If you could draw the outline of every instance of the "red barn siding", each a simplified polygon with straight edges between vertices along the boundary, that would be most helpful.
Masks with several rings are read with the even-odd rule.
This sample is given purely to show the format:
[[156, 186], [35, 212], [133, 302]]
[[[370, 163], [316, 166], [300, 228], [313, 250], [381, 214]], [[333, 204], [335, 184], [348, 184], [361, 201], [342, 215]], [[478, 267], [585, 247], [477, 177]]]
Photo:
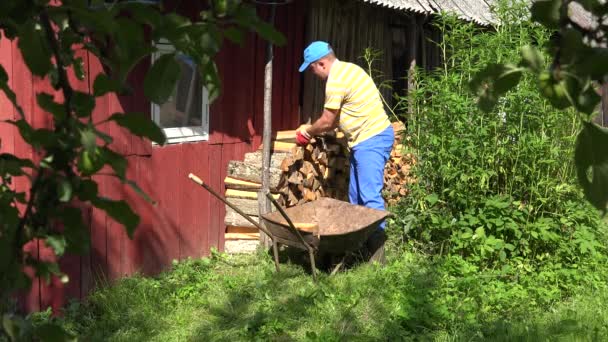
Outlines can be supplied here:
[[[242, 47], [227, 41], [216, 60], [222, 77], [222, 93], [210, 109], [210, 140], [203, 142], [156, 146], [131, 135], [124, 129], [112, 123], [101, 124], [98, 128], [114, 137], [111, 146], [114, 150], [127, 156], [129, 162], [127, 177], [135, 181], [156, 203], [149, 203], [129, 187], [109, 176], [95, 176], [101, 195], [116, 199], [125, 199], [140, 216], [141, 220], [132, 240], [128, 239], [123, 227], [98, 209], [83, 205], [83, 218], [90, 227], [91, 239], [91, 250], [88, 256], [66, 256], [61, 261], [62, 266], [71, 280], [67, 285], [54, 278], [49, 284], [34, 278], [32, 287], [21, 300], [24, 311], [34, 311], [49, 307], [58, 308], [69, 298], [85, 296], [97, 284], [137, 272], [154, 274], [170, 266], [172, 260], [208, 255], [212, 247], [223, 251], [225, 226], [224, 222], [225, 206], [186, 177], [191, 172], [197, 174], [219, 193], [223, 193], [227, 162], [231, 160], [242, 159], [245, 153], [255, 150], [261, 142], [263, 107], [264, 66], [267, 43], [251, 32]], [[300, 75], [297, 71], [303, 47], [304, 13], [307, 1], [301, 0], [288, 5], [277, 7], [276, 25], [288, 38], [286, 47], [275, 48], [273, 90], [273, 130], [293, 129], [299, 122], [299, 109]], [[50, 127], [52, 118], [35, 105], [35, 94], [42, 91], [54, 93], [46, 81], [33, 77], [27, 69], [14, 43], [2, 38], [0, 42], [0, 62], [9, 74], [11, 84], [28, 119], [36, 127]], [[135, 87], [134, 93], [129, 96], [108, 95], [97, 99], [93, 117], [99, 123], [115, 112], [136, 112], [150, 116], [150, 103], [144, 98], [142, 87]], [[35, 154], [10, 125], [0, 124], [0, 152], [14, 153], [20, 157], [35, 158]], [[77, 90], [90, 91], [95, 77], [103, 70], [98, 60], [84, 51], [78, 51], [85, 63], [86, 80], [80, 81], [70, 74], [70, 81]], [[53, 260], [53, 253], [41, 242], [34, 241], [27, 246], [28, 250], [46, 260]], [[16, 114], [8, 100], [0, 94], [0, 119], [16, 118]], [[139, 85], [150, 63], [141, 63], [130, 76], [133, 85]], [[16, 179], [16, 188], [25, 192], [30, 186], [25, 179]], [[260, 9], [262, 17], [267, 18], [269, 10], [265, 7]]]

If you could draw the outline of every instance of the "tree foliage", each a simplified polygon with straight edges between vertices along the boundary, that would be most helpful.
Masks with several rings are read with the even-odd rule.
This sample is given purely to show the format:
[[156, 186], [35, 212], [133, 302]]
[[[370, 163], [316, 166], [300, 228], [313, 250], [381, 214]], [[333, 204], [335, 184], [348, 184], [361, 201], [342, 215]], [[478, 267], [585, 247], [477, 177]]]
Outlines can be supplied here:
[[[608, 71], [608, 4], [600, 0], [540, 0], [533, 3], [530, 10], [532, 20], [553, 33], [551, 40], [542, 45], [533, 42], [520, 50], [519, 60], [513, 63], [499, 62], [488, 64], [485, 69], [479, 72], [470, 84], [477, 94], [479, 106], [486, 111], [491, 110], [505, 94], [518, 84], [524, 71], [535, 74], [538, 89], [541, 95], [550, 101], [553, 106], [559, 109], [573, 108], [580, 112], [585, 123], [578, 137], [575, 160], [579, 182], [583, 188], [587, 199], [597, 208], [606, 213], [608, 202], [608, 151], [605, 147], [605, 143], [608, 138], [608, 131], [591, 122], [601, 99], [599, 86], [605, 84]], [[571, 15], [576, 7], [589, 15], [590, 21], [582, 23], [573, 19]], [[541, 49], [551, 55], [551, 59], [547, 62], [542, 58]]]
[[[34, 127], [18, 101], [5, 67], [0, 64], [0, 89], [13, 105], [16, 115], [16, 120], [4, 120], [1, 124], [14, 126], [25, 142], [38, 152], [39, 158], [30, 159], [7, 153], [0, 153], [0, 309], [5, 310], [3, 305], [17, 290], [29, 288], [31, 279], [23, 272], [26, 267], [34, 268], [36, 276], [46, 279], [56, 275], [67, 281], [57, 263], [40, 260], [23, 249], [29, 242], [38, 241], [50, 247], [58, 257], [68, 253], [87, 253], [90, 243], [89, 231], [82, 218], [81, 206], [95, 206], [123, 225], [131, 238], [140, 218], [125, 201], [103, 197], [93, 176], [113, 177], [143, 194], [134, 182], [126, 178], [127, 159], [111, 148], [113, 138], [97, 127], [104, 122], [112, 121], [136, 135], [163, 145], [165, 138], [162, 130], [143, 113], [115, 113], [102, 122], [94, 122], [92, 116], [97, 98], [113, 92], [123, 94], [132, 90], [132, 85], [127, 84], [127, 77], [135, 66], [156, 51], [155, 44], [161, 40], [171, 43], [178, 53], [186, 54], [197, 63], [205, 87], [209, 90], [210, 98], [217, 97], [220, 87], [220, 80], [214, 58], [220, 49], [224, 38], [236, 43], [243, 43], [245, 30], [252, 30], [276, 44], [284, 43], [284, 37], [257, 16], [255, 8], [238, 0], [214, 0], [192, 20], [164, 6], [171, 0], [151, 3], [132, 1], [75, 0], [2, 0], [0, 4], [0, 32], [5, 38], [16, 41], [21, 55], [32, 74], [48, 81], [55, 91], [36, 93], [36, 104], [52, 118], [52, 126], [43, 128]], [[146, 75], [143, 86], [145, 95], [153, 102], [162, 103], [169, 97], [177, 81], [177, 62], [171, 53], [156, 60]], [[87, 52], [102, 62], [105, 71], [94, 78], [91, 93], [76, 90], [67, 73], [73, 73], [78, 80], [86, 79], [84, 61], [77, 52]], [[13, 339], [23, 338], [29, 332], [23, 320], [7, 314], [3, 317], [0, 338], [3, 333]], [[54, 339], [68, 338], [60, 330], [45, 326], [35, 334]], [[15, 185], [17, 179], [26, 179], [30, 189]]]

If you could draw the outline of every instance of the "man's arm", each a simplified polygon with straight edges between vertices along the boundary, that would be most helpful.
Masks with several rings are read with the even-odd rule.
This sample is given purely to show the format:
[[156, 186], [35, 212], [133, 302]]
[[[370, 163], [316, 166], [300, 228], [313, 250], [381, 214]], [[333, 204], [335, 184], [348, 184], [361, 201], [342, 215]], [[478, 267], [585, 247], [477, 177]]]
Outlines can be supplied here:
[[320, 118], [316, 121], [309, 127], [306, 129], [307, 133], [311, 136], [319, 135], [319, 134], [335, 129], [338, 125], [339, 120], [339, 115], [340, 109], [329, 109], [325, 108]]

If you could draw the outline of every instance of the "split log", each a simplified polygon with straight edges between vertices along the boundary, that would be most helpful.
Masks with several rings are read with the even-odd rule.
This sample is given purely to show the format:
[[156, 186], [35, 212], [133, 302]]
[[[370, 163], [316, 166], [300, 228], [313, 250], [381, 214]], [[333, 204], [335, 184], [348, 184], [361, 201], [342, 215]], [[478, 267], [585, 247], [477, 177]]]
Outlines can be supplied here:
[[[227, 175], [233, 178], [257, 183], [261, 183], [261, 166], [246, 164], [248, 163], [233, 160], [229, 162], [227, 170]], [[282, 173], [281, 169], [275, 168], [270, 168], [270, 183], [269, 185], [270, 189], [276, 189], [279, 183]]]
[[[248, 164], [252, 166], [261, 168], [262, 162], [262, 155], [261, 151], [245, 153], [244, 159], [244, 163]], [[280, 168], [282, 161], [290, 154], [286, 153], [272, 153], [271, 158], [270, 167], [275, 169]]]
[[[224, 224], [227, 226], [236, 226], [243, 227], [258, 228], [250, 222], [231, 208], [227, 206], [226, 210], [226, 214], [224, 220]], [[250, 216], [254, 221], [258, 222], [259, 216]]]

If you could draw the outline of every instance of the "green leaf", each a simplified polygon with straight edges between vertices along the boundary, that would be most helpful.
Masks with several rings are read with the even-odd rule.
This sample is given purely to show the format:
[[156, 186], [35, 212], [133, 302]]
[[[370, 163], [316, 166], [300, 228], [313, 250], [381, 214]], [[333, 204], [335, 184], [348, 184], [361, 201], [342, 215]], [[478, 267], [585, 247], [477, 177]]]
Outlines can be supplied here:
[[542, 24], [546, 27], [550, 29], [556, 29], [559, 27], [560, 13], [560, 8], [562, 4], [562, 0], [540, 0], [533, 3], [531, 9], [532, 16], [532, 20], [538, 22]]
[[223, 33], [226, 38], [234, 43], [241, 45], [244, 41], [244, 32], [241, 30], [237, 28], [234, 27], [230, 27], [223, 31]]
[[66, 243], [64, 236], [60, 235], [48, 235], [45, 239], [45, 241], [46, 245], [52, 248], [57, 256], [61, 256], [65, 253]]
[[522, 65], [531, 69], [536, 72], [540, 72], [544, 67], [544, 61], [541, 53], [537, 48], [533, 46], [528, 45], [522, 48]]
[[75, 75], [78, 80], [84, 80], [85, 76], [85, 71], [83, 59], [80, 57], [74, 59], [73, 67]]
[[57, 188], [58, 200], [61, 202], [68, 202], [72, 199], [72, 195], [73, 191], [71, 183], [65, 179], [63, 179], [57, 184]]
[[141, 113], [114, 113], [108, 120], [116, 122], [120, 126], [128, 129], [132, 133], [138, 136], [145, 137], [161, 145], [165, 143], [166, 138], [161, 128], [157, 124]]
[[126, 170], [128, 165], [126, 158], [120, 154], [117, 153], [106, 147], [101, 148], [101, 160], [106, 164], [110, 165], [115, 172], [119, 177], [119, 178], [124, 179], [126, 174]]
[[122, 91], [122, 87], [120, 83], [116, 80], [112, 79], [105, 74], [102, 73], [97, 76], [94, 82], [93, 87], [93, 92], [94, 96], [99, 97], [104, 95], [110, 92], [118, 92]]
[[55, 102], [53, 95], [46, 93], [38, 93], [37, 96], [37, 101], [40, 107], [46, 111], [52, 114], [57, 121], [60, 121], [66, 118], [66, 114], [65, 105]]
[[63, 275], [59, 267], [59, 265], [55, 262], [48, 262], [37, 260], [31, 262], [31, 265], [34, 267], [36, 276], [44, 279], [48, 285], [49, 281], [50, 283], [51, 276], [55, 275], [59, 277]]
[[431, 206], [438, 202], [439, 198], [437, 194], [433, 193], [434, 194], [427, 195], [425, 198], [425, 199], [429, 204]]
[[156, 201], [155, 201], [148, 195], [133, 181], [125, 179], [124, 182], [126, 184], [131, 187], [134, 191], [144, 198], [147, 202], [152, 204], [155, 205], [156, 203]]
[[125, 201], [116, 201], [101, 197], [99, 197], [92, 202], [94, 206], [100, 209], [105, 211], [108, 215], [118, 222], [124, 225], [129, 238], [133, 238], [134, 231], [139, 223], [139, 216], [136, 215]]
[[21, 317], [17, 316], [13, 316], [8, 314], [4, 314], [2, 323], [3, 331], [10, 337], [12, 341], [17, 341], [21, 338], [25, 323]]
[[95, 106], [95, 101], [94, 97], [88, 94], [80, 92], [74, 92], [72, 97], [72, 101], [71, 103], [73, 108], [75, 112], [78, 117], [87, 117], [91, 115], [93, 110]]
[[93, 130], [88, 128], [81, 131], [81, 143], [86, 151], [90, 152], [94, 152], [94, 151], [97, 146], [97, 136]]
[[149, 40], [145, 38], [142, 26], [127, 18], [118, 17], [115, 21], [121, 29], [113, 35], [114, 42], [110, 52], [110, 60], [114, 62], [112, 66], [113, 77], [123, 84], [131, 71], [142, 59], [154, 51]]
[[96, 182], [90, 179], [82, 179], [78, 185], [75, 190], [76, 195], [83, 201], [92, 201], [97, 197], [98, 193], [98, 186]]
[[560, 49], [560, 62], [563, 64], [571, 64], [576, 60], [582, 57], [586, 56], [590, 49], [583, 43], [583, 37], [580, 31], [576, 29], [570, 28], [565, 29], [561, 30]]
[[58, 323], [52, 322], [41, 324], [37, 326], [36, 325], [34, 333], [39, 340], [43, 342], [66, 342], [77, 341], [77, 337], [64, 330]]
[[25, 120], [21, 119], [16, 121], [7, 120], [6, 122], [15, 125], [18, 129], [22, 138], [28, 143], [36, 148], [43, 147], [47, 149], [51, 148], [57, 144], [57, 136], [52, 130], [46, 129], [33, 129], [31, 125]]
[[79, 208], [71, 207], [63, 207], [56, 216], [62, 220], [64, 229], [63, 233], [66, 241], [66, 252], [71, 253], [82, 255], [86, 254], [90, 249], [90, 238], [89, 227], [84, 224], [81, 210]]
[[53, 68], [53, 64], [51, 62], [51, 52], [43, 31], [39, 27], [36, 22], [32, 21], [21, 26], [19, 36], [18, 46], [21, 51], [22, 56], [28, 67], [34, 75], [40, 76], [44, 76]]
[[159, 57], [146, 75], [144, 81], [144, 94], [152, 101], [159, 104], [166, 102], [173, 92], [181, 74], [181, 69], [178, 63], [175, 59], [175, 53], [170, 54], [165, 54]]
[[28, 159], [21, 159], [11, 154], [2, 153], [4, 154], [0, 154], [0, 175], [6, 175], [19, 176], [24, 174], [23, 169], [24, 167], [31, 168], [35, 168], [34, 164]]
[[137, 22], [151, 26], [153, 29], [157, 27], [161, 24], [162, 19], [162, 15], [159, 10], [157, 4], [140, 3], [134, 2], [124, 2], [115, 4], [122, 10], [129, 13]]
[[7, 73], [3, 66], [0, 63], [0, 83], [6, 84], [8, 82], [9, 78]]
[[489, 64], [472, 78], [469, 84], [471, 89], [478, 97], [478, 105], [483, 111], [488, 112], [496, 105], [499, 97], [503, 95], [518, 84], [521, 78], [522, 72], [520, 68], [510, 64]]
[[608, 74], [608, 48], [592, 48], [585, 52], [587, 53], [581, 55], [582, 57], [581, 62], [575, 65], [577, 75], [578, 74], [589, 75], [594, 79], [597, 80], [603, 80], [604, 75]]
[[601, 98], [589, 83], [585, 90], [579, 93], [575, 100], [576, 107], [578, 111], [588, 114], [590, 114], [594, 112], [601, 100]]
[[568, 93], [568, 88], [565, 80], [556, 80], [554, 77], [552, 72], [546, 71], [542, 71], [538, 77], [539, 87], [542, 95], [550, 101], [552, 105], [559, 109], [565, 109], [571, 105], [570, 101], [571, 97]]
[[286, 45], [286, 39], [284, 35], [280, 32], [275, 29], [273, 25], [270, 24], [263, 21], [259, 20], [254, 26], [255, 31], [263, 38], [276, 45], [281, 46]]
[[103, 167], [104, 163], [99, 159], [100, 151], [98, 147], [93, 151], [88, 151], [83, 149], [80, 154], [78, 159], [77, 166], [79, 171], [84, 175], [91, 175], [97, 172]]
[[600, 127], [593, 123], [586, 122], [577, 139], [577, 143], [575, 151], [575, 161], [578, 179], [583, 189], [586, 199], [598, 209], [605, 213], [608, 202], [608, 148], [608, 130]]

